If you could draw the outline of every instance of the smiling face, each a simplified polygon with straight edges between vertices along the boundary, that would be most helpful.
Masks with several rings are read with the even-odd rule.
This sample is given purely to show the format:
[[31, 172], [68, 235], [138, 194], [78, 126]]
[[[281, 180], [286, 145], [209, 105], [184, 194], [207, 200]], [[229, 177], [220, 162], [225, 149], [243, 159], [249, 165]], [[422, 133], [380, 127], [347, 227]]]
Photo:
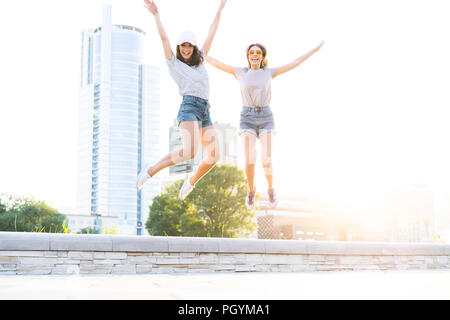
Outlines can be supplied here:
[[176, 50], [176, 58], [179, 60], [192, 67], [197, 67], [203, 63], [204, 59], [204, 58], [197, 46], [195, 46], [188, 42], [185, 42], [180, 45], [177, 45]]
[[247, 49], [247, 55], [248, 65], [250, 69], [256, 70], [258, 69], [267, 67], [266, 52], [267, 52], [264, 46], [260, 44], [251, 44]]
[[180, 44], [179, 47], [179, 51], [181, 55], [185, 61], [189, 61], [193, 54], [194, 50], [194, 46], [191, 44], [187, 42]]

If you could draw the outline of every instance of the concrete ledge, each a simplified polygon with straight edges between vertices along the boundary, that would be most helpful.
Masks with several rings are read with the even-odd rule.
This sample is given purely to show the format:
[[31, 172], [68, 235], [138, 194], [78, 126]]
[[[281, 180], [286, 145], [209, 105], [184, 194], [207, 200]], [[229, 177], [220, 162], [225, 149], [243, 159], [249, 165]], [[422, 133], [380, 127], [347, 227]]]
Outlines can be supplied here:
[[282, 254], [312, 254], [335, 255], [450, 255], [450, 245], [421, 243], [393, 243], [359, 242], [317, 241], [240, 239], [220, 238], [172, 237], [144, 236], [99, 235], [59, 234], [14, 232], [0, 232], [0, 250], [16, 250], [31, 251], [35, 250], [62, 251], [99, 251], [122, 252], [193, 252], [226, 253], [259, 253]]
[[[112, 251], [125, 252], [169, 252], [169, 245], [167, 237], [160, 237], [138, 236], [109, 235], [104, 236], [112, 240]], [[102, 237], [100, 234], [96, 236]]]
[[[113, 242], [111, 237], [103, 236], [99, 235], [67, 234], [50, 234], [49, 241], [50, 251], [54, 250], [67, 251], [65, 250], [76, 251], [113, 251]], [[0, 251], [1, 249], [1, 242], [2, 236], [0, 232]], [[34, 250], [30, 248], [29, 250]]]
[[[214, 238], [200, 238], [178, 237], [167, 237], [162, 239], [167, 240], [168, 244], [168, 252], [219, 252], [220, 248], [219, 249], [220, 239]], [[196, 251], [192, 251], [194, 247]]]
[[50, 234], [38, 233], [7, 232], [0, 232], [0, 250], [50, 250]]
[[403, 270], [450, 269], [450, 245], [419, 243], [323, 242], [311, 241], [238, 239], [138, 236], [58, 234], [0, 232], [0, 275], [40, 274], [126, 274], [216, 272], [298, 272], [352, 270]]

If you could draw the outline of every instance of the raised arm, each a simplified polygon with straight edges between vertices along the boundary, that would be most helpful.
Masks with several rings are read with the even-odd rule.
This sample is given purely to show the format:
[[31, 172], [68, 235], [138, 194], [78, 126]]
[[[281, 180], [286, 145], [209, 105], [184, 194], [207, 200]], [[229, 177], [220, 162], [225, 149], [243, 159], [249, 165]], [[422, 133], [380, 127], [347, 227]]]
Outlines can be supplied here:
[[144, 5], [154, 16], [158, 31], [159, 34], [162, 41], [164, 52], [166, 59], [171, 60], [173, 55], [169, 40], [160, 20], [159, 13], [158, 9], [154, 1], [146, 0], [144, 0]]
[[209, 56], [207, 56], [206, 60], [212, 65], [222, 71], [235, 75], [235, 73], [233, 67], [232, 67], [217, 60]]
[[276, 68], [276, 73], [275, 71], [274, 77], [291, 70], [297, 67], [310, 57], [320, 49], [324, 43], [324, 41], [322, 41], [319, 45], [305, 54], [298, 58], [292, 62], [283, 66]]
[[209, 51], [211, 47], [211, 45], [215, 35], [220, 21], [221, 13], [226, 3], [226, 0], [221, 0], [221, 3], [214, 20], [211, 26], [210, 27], [208, 35], [203, 45], [203, 49], [205, 53], [205, 56], [207, 56]]

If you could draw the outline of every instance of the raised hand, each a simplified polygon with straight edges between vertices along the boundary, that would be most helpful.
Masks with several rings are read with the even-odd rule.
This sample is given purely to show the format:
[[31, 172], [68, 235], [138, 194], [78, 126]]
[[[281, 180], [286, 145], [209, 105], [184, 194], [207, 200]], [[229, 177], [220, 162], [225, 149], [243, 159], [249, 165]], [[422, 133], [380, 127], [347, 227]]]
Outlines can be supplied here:
[[315, 48], [318, 50], [322, 47], [325, 42], [323, 41], [319, 42], [321, 43]]
[[205, 56], [207, 56], [216, 33], [219, 24], [221, 13], [227, 1], [228, 0], [221, 0], [220, 6], [217, 12], [214, 20], [209, 30], [208, 36], [207, 37], [203, 45], [203, 49], [205, 53]]
[[144, 0], [144, 7], [146, 7], [153, 15], [157, 15], [159, 13], [156, 4], [155, 5], [154, 1], [146, 0]]
[[283, 66], [276, 68], [276, 71], [274, 77], [284, 73], [293, 69], [297, 67], [305, 61], [315, 53], [320, 50], [324, 43], [324, 41], [321, 41], [317, 46], [305, 54], [301, 56], [292, 62]]
[[161, 22], [158, 9], [154, 1], [146, 0], [144, 0], [144, 7], [145, 7], [153, 14], [160, 37], [162, 41], [164, 52], [166, 59], [171, 60], [173, 55], [169, 41], [168, 37]]

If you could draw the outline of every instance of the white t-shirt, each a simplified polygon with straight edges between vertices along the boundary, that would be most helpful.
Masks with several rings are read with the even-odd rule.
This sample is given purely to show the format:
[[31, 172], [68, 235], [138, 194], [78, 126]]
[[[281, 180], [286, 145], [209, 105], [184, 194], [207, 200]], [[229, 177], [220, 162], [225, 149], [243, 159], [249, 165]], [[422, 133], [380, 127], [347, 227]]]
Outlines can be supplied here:
[[[169, 71], [172, 77], [178, 85], [180, 95], [190, 95], [198, 97], [207, 100], [209, 99], [209, 93], [210, 89], [209, 82], [209, 77], [206, 69], [203, 63], [196, 67], [192, 67], [183, 62], [176, 58], [174, 54], [172, 54], [172, 59], [170, 60], [166, 59], [166, 62], [169, 68]], [[202, 54], [204, 57], [204, 52], [202, 49]]]
[[276, 71], [276, 68], [261, 68], [257, 70], [253, 70], [248, 68], [233, 67], [237, 80], [239, 81], [243, 105], [250, 107], [258, 107], [269, 106], [271, 99], [271, 81]]

